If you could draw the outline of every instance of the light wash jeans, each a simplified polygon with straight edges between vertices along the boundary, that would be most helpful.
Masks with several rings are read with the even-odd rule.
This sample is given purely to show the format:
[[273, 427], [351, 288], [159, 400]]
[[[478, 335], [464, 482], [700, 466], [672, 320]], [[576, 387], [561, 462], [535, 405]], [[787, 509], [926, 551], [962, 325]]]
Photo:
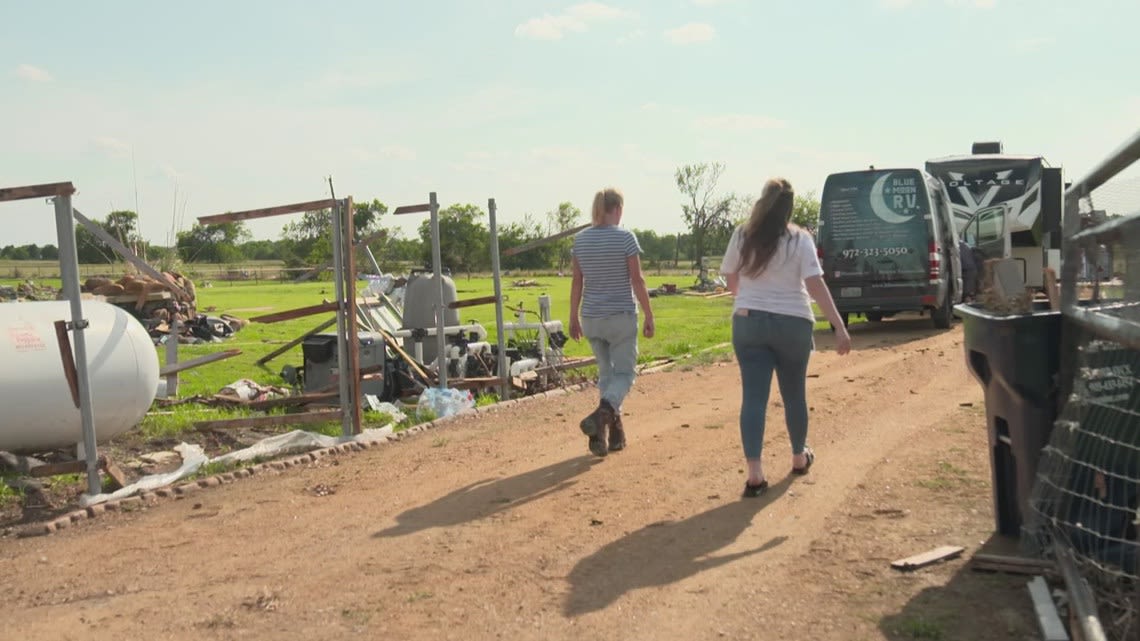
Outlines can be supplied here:
[[738, 313], [733, 316], [732, 342], [741, 373], [743, 398], [740, 416], [740, 425], [743, 449], [746, 459], [758, 459], [761, 455], [772, 376], [776, 374], [785, 410], [785, 417], [793, 454], [802, 454], [805, 447], [808, 428], [808, 409], [806, 399], [806, 376], [810, 354], [814, 347], [814, 323], [803, 318], [752, 310], [748, 310], [745, 315]]
[[601, 399], [607, 401], [615, 410], [620, 411], [622, 402], [629, 392], [635, 380], [638, 351], [638, 319], [636, 313], [623, 313], [602, 317], [582, 317], [582, 328], [596, 358], [599, 375], [598, 383]]

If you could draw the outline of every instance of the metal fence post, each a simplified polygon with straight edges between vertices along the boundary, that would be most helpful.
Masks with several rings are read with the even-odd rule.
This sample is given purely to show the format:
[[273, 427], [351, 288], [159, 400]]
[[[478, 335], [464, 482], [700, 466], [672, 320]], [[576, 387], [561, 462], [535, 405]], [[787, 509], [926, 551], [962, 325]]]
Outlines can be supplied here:
[[337, 337], [337, 370], [339, 399], [342, 412], [342, 431], [347, 435], [352, 433], [352, 413], [347, 408], [346, 403], [351, 403], [349, 379], [351, 375], [347, 343], [348, 335], [345, 305], [345, 284], [344, 277], [345, 269], [343, 245], [343, 226], [340, 211], [341, 203], [334, 199], [330, 211], [332, 226], [333, 263], [334, 273], [334, 290], [337, 303], [336, 317]]
[[440, 389], [447, 389], [447, 358], [446, 354], [445, 317], [446, 308], [444, 300], [444, 289], [442, 280], [441, 253], [441, 245], [439, 235], [439, 207], [436, 192], [431, 192], [429, 197], [432, 246], [433, 272], [436, 281], [438, 296], [436, 305], [437, 353], [438, 380]]
[[505, 349], [503, 306], [501, 282], [500, 256], [497, 231], [496, 210], [496, 203], [494, 198], [489, 198], [488, 203], [490, 243], [490, 247], [494, 288], [496, 322], [497, 350], [497, 364], [500, 380], [500, 401], [510, 400], [510, 373], [507, 366], [507, 357]]
[[88, 485], [88, 494], [93, 496], [101, 493], [101, 487], [89, 372], [85, 331], [89, 323], [83, 316], [76, 240], [71, 199], [68, 195], [55, 197], [54, 201], [59, 250], [59, 258], [63, 293], [70, 303], [71, 319], [67, 326], [74, 332], [73, 347], [77, 377], [82, 431], [82, 444], [84, 452]]

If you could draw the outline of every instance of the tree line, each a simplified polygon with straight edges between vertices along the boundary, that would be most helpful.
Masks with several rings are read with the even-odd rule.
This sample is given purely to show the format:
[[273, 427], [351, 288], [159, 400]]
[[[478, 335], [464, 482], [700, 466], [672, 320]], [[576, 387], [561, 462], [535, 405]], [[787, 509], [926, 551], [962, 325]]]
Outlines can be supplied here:
[[[284, 227], [278, 240], [254, 240], [244, 222], [198, 225], [176, 234], [174, 246], [162, 246], [144, 241], [138, 231], [138, 214], [120, 209], [97, 221], [106, 231], [148, 261], [167, 266], [182, 263], [236, 264], [256, 260], [277, 260], [294, 269], [326, 263], [331, 257], [331, 219], [329, 210], [310, 211]], [[674, 179], [683, 198], [681, 213], [688, 231], [663, 235], [653, 230], [633, 229], [643, 250], [643, 263], [652, 270], [723, 254], [734, 227], [748, 217], [754, 199], [750, 196], [719, 192], [716, 186], [725, 167], [719, 163], [705, 163], [678, 167]], [[353, 219], [357, 240], [373, 237], [367, 245], [382, 268], [394, 270], [409, 264], [431, 265], [431, 222], [425, 219], [413, 237], [383, 224], [388, 207], [378, 199], [354, 203]], [[474, 204], [454, 204], [439, 211], [441, 257], [445, 267], [456, 273], [484, 272], [491, 268], [486, 212]], [[500, 225], [498, 231], [500, 252], [574, 228], [589, 220], [589, 216], [567, 201], [542, 215], [526, 214], [522, 220]], [[571, 237], [511, 256], [501, 256], [502, 270], [569, 270]], [[113, 251], [83, 227], [77, 225], [77, 248], [81, 264], [119, 263]], [[57, 260], [59, 250], [50, 244], [0, 247], [0, 260]], [[811, 194], [797, 196], [793, 222], [813, 229], [818, 219], [819, 204]]]

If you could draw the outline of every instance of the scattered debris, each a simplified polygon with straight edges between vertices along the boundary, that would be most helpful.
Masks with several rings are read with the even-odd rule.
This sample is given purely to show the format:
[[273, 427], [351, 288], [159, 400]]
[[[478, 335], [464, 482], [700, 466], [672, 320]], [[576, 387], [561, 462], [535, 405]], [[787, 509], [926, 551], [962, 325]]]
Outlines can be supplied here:
[[306, 488], [307, 492], [317, 497], [323, 497], [332, 495], [336, 493], [335, 487], [322, 484], [318, 484], [310, 488]]
[[512, 282], [512, 287], [520, 288], [537, 287], [542, 287], [543, 285], [539, 282], [535, 280], [522, 279]]
[[913, 571], [943, 561], [955, 558], [961, 555], [965, 548], [958, 546], [943, 546], [927, 552], [892, 562], [891, 567], [897, 570], [904, 571]]
[[50, 301], [60, 299], [60, 291], [50, 286], [38, 286], [30, 279], [21, 283], [14, 287], [8, 286], [0, 286], [0, 301]]

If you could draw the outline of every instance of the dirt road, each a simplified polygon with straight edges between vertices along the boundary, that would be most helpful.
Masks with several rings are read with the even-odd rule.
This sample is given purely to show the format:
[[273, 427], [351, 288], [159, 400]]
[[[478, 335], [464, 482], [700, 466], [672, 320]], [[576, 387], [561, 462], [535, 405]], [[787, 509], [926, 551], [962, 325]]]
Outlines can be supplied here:
[[818, 460], [809, 477], [789, 478], [790, 454], [777, 393], [773, 395], [764, 461], [773, 489], [763, 499], [739, 499], [744, 480], [738, 435], [739, 387], [735, 363], [724, 363], [642, 377], [626, 406], [630, 448], [600, 461], [589, 456], [576, 424], [596, 400], [585, 392], [463, 420], [385, 447], [271, 476], [259, 476], [148, 509], [101, 518], [47, 538], [0, 541], [0, 638], [30, 641], [72, 639], [847, 639], [1033, 639], [1033, 613], [1024, 594], [1024, 579], [974, 574], [960, 560], [906, 575], [890, 570], [889, 561], [943, 545], [964, 545], [968, 556], [989, 539], [992, 527], [981, 390], [965, 371], [960, 329], [936, 334], [924, 320], [891, 322], [854, 329], [856, 352], [842, 359], [829, 351], [830, 336], [820, 335], [810, 371], [811, 435]]

